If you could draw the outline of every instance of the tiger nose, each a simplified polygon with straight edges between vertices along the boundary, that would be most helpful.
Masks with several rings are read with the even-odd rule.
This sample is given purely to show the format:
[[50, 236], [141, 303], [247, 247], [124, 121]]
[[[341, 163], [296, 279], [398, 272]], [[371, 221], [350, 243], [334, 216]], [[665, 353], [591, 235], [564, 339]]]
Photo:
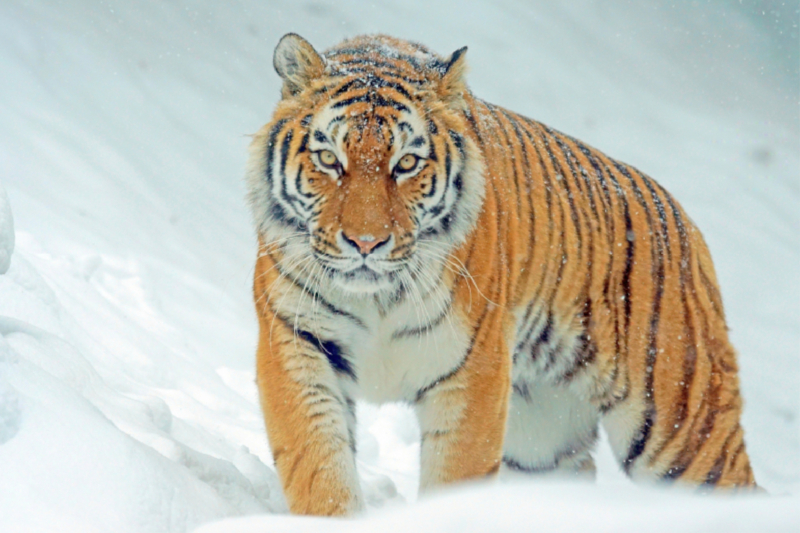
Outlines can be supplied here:
[[372, 235], [366, 234], [368, 235], [350, 236], [345, 233], [346, 232], [342, 232], [343, 239], [358, 250], [362, 255], [366, 256], [374, 250], [389, 241], [389, 235], [381, 241]]

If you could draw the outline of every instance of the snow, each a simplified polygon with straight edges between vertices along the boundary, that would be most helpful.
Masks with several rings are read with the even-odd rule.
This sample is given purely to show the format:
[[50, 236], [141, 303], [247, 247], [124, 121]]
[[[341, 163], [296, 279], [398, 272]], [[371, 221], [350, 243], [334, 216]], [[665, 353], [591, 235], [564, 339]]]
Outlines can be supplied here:
[[[263, 518], [255, 517], [232, 519], [198, 528], [195, 533], [259, 533], [265, 531], [276, 533], [303, 531], [324, 531], [328, 533], [355, 533], [380, 531], [386, 533], [413, 531], [423, 533], [457, 533], [467, 531], [492, 532], [525, 531], [549, 532], [580, 531], [615, 532], [624, 531], [739, 532], [796, 530], [796, 498], [778, 497], [734, 498], [673, 494], [665, 498], [663, 491], [622, 487], [612, 492], [601, 492], [589, 485], [541, 483], [511, 484], [492, 487], [465, 487], [424, 501], [412, 507], [395, 509], [371, 515], [356, 522], [287, 516]], [[774, 514], [768, 522], [763, 521], [770, 513]]]
[[[0, 531], [62, 532], [260, 531], [375, 530], [570, 530], [588, 526], [602, 530], [788, 531], [800, 529], [800, 287], [796, 266], [800, 257], [800, 138], [797, 3], [668, 2], [482, 0], [462, 9], [429, 0], [354, 2], [288, 1], [220, 3], [207, 1], [34, 3], [6, 0], [0, 4], [0, 262]], [[365, 518], [344, 522], [288, 517], [268, 450], [252, 377], [256, 327], [249, 293], [256, 243], [244, 200], [243, 170], [248, 136], [267, 121], [280, 91], [270, 55], [281, 34], [297, 31], [321, 50], [353, 34], [379, 31], [423, 42], [444, 55], [468, 44], [469, 82], [478, 96], [546, 122], [648, 172], [677, 197], [703, 232], [715, 258], [734, 344], [739, 350], [746, 436], [757, 479], [772, 496], [748, 497], [700, 496], [631, 485], [613, 464], [606, 441], [600, 443], [597, 485], [566, 485], [543, 481], [464, 487], [415, 503], [419, 433], [408, 407], [359, 405], [359, 470], [369, 509]]]
[[0, 275], [5, 274], [10, 266], [11, 258], [14, 248], [15, 237], [13, 219], [7, 194], [0, 184]]

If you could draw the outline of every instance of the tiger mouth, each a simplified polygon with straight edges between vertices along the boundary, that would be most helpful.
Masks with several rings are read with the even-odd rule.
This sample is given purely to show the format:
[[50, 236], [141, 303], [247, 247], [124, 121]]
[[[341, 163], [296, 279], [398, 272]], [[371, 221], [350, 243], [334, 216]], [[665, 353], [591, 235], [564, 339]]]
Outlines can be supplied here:
[[395, 285], [398, 275], [397, 271], [379, 272], [364, 264], [349, 271], [335, 271], [329, 272], [331, 279], [340, 287], [348, 292], [359, 293], [374, 293], [389, 289]]
[[385, 275], [374, 270], [364, 263], [362, 265], [352, 270], [340, 273], [344, 279], [348, 281], [352, 281], [354, 280], [376, 282], [385, 277]]

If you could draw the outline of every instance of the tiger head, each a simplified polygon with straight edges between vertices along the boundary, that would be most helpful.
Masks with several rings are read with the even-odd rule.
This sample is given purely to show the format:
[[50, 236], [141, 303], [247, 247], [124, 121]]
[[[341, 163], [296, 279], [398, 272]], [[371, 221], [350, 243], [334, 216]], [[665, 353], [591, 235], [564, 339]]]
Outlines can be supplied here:
[[321, 54], [299, 36], [290, 33], [282, 38], [274, 52], [274, 67], [283, 80], [282, 98], [270, 122], [255, 136], [250, 148], [247, 176], [250, 201], [261, 241], [280, 250], [283, 269], [331, 280], [335, 286], [349, 293], [374, 293], [396, 289], [415, 280], [433, 265], [442, 264], [450, 250], [464, 242], [479, 216], [484, 195], [484, 161], [476, 144], [468, 134], [464, 48], [443, 59], [420, 45], [382, 36], [357, 37]]

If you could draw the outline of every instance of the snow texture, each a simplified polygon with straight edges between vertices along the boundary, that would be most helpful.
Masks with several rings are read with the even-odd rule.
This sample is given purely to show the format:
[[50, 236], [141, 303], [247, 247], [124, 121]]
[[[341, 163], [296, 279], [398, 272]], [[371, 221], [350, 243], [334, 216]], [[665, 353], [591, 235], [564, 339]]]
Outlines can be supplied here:
[[[216, 2], [208, 0], [161, 2], [105, 1], [40, 2], [0, 1], [0, 181], [9, 195], [0, 193], [0, 507], [0, 532], [55, 532], [312, 531], [505, 531], [509, 530], [800, 531], [800, 285], [796, 267], [800, 258], [800, 143], [797, 6], [794, 2], [677, 2], [480, 0], [465, 8], [431, 0]], [[255, 246], [242, 180], [248, 136], [268, 120], [281, 88], [270, 57], [281, 34], [297, 31], [321, 50], [357, 33], [381, 32], [421, 41], [444, 55], [468, 44], [469, 83], [477, 95], [563, 130], [654, 176], [681, 202], [708, 240], [722, 287], [733, 344], [739, 349], [746, 436], [757, 479], [771, 496], [727, 498], [633, 486], [619, 471], [604, 440], [598, 451], [597, 485], [566, 485], [537, 480], [460, 488], [417, 503], [419, 433], [408, 407], [359, 405], [358, 466], [369, 509], [365, 517], [348, 522], [288, 517], [263, 429], [253, 374], [256, 327], [250, 292]]]
[[14, 239], [15, 241], [13, 219], [7, 194], [0, 183], [0, 275], [5, 274], [10, 266], [11, 258], [14, 248]]

